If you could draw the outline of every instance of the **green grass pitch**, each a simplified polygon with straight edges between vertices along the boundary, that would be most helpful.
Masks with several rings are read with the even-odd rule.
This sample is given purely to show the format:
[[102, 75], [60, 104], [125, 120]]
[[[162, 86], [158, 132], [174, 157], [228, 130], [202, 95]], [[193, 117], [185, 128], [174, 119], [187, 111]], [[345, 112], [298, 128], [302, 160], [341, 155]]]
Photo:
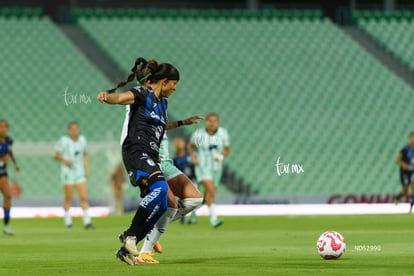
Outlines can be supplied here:
[[[176, 222], [170, 226], [162, 241], [165, 253], [155, 256], [162, 264], [129, 266], [115, 259], [114, 253], [120, 245], [116, 235], [129, 224], [132, 214], [122, 216], [94, 219], [95, 230], [86, 231], [81, 226], [81, 219], [74, 219], [74, 227], [71, 231], [64, 228], [62, 219], [13, 219], [12, 225], [17, 234], [12, 237], [0, 235], [0, 275], [176, 275], [350, 275], [402, 275], [411, 274], [414, 270], [412, 263], [414, 250], [412, 235], [414, 228], [414, 217], [407, 215], [333, 216], [222, 217], [226, 223], [219, 229], [211, 229], [206, 217], [200, 217], [197, 225], [181, 225]], [[343, 234], [347, 242], [347, 251], [341, 259], [325, 261], [316, 254], [316, 241], [320, 234], [327, 230], [335, 230]], [[368, 250], [370, 245], [380, 246], [380, 250]]]

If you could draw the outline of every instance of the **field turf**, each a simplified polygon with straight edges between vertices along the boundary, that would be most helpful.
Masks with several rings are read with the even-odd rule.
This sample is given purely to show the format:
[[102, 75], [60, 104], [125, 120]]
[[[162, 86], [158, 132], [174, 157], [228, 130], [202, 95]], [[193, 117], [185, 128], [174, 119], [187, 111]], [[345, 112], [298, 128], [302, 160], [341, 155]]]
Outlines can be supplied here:
[[[222, 217], [226, 223], [219, 229], [211, 229], [206, 217], [200, 217], [197, 225], [181, 225], [177, 222], [171, 225], [162, 241], [165, 253], [155, 256], [162, 263], [157, 265], [148, 265], [128, 266], [115, 258], [114, 253], [120, 245], [116, 235], [128, 225], [132, 214], [122, 216], [93, 219], [96, 229], [87, 231], [82, 228], [80, 217], [74, 220], [73, 230], [66, 230], [61, 219], [16, 219], [11, 222], [16, 235], [12, 237], [1, 234], [0, 239], [0, 275], [192, 275], [366, 275], [409, 275], [414, 273], [413, 259], [414, 247], [413, 235], [414, 227], [414, 217], [409, 215], [331, 216]], [[326, 230], [335, 230], [343, 234], [347, 242], [347, 251], [341, 259], [327, 261], [320, 258], [316, 252], [316, 241], [319, 235]]]

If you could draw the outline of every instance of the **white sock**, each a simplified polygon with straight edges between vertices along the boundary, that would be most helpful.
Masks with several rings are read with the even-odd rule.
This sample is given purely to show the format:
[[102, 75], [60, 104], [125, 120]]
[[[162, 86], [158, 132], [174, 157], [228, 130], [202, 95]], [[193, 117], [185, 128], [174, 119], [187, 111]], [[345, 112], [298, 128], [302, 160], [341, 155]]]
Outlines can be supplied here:
[[216, 211], [215, 206], [215, 204], [213, 203], [209, 206], [210, 216], [210, 221], [213, 226], [216, 223], [217, 219]]
[[161, 237], [163, 233], [165, 233], [167, 227], [169, 223], [173, 220], [177, 213], [178, 209], [172, 208], [168, 208], [164, 215], [159, 219], [152, 230], [146, 237], [144, 241], [144, 243], [141, 249], [140, 253], [151, 253], [153, 250], [154, 245]]
[[83, 224], [86, 225], [90, 224], [91, 222], [91, 218], [89, 214], [89, 209], [83, 209]]
[[173, 220], [174, 221], [196, 209], [201, 206], [203, 199], [204, 198], [187, 198], [183, 199], [179, 199], [179, 208], [177, 213]]
[[72, 225], [72, 219], [70, 215], [69, 211], [70, 210], [64, 212], [64, 222], [66, 226]]

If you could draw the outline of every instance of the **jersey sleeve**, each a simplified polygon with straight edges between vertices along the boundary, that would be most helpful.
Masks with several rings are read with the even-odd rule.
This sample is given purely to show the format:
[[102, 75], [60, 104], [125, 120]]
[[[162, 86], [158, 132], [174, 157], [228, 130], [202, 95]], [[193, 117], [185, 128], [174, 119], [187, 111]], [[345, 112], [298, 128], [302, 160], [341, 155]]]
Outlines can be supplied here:
[[86, 151], [87, 153], [87, 140], [83, 135], [82, 138], [82, 144], [84, 154]]
[[195, 145], [197, 147], [199, 146], [198, 141], [198, 136], [199, 130], [196, 130], [192, 135], [190, 139], [190, 143]]
[[228, 133], [226, 129], [222, 128], [223, 134], [223, 143], [224, 147], [229, 147], [230, 145], [230, 141]]
[[145, 104], [146, 99], [148, 94], [148, 89], [145, 88], [141, 86], [136, 86], [132, 88], [131, 91], [134, 95], [134, 104], [140, 105]]

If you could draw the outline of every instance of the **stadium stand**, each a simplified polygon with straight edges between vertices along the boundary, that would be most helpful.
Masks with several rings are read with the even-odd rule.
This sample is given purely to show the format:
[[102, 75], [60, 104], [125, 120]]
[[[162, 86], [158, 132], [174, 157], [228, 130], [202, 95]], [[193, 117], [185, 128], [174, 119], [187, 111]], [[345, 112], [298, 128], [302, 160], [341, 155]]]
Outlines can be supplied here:
[[[327, 19], [322, 18], [318, 12], [290, 14], [286, 16], [271, 12], [261, 15], [231, 14], [212, 12], [192, 12], [132, 11], [125, 13], [117, 11], [87, 11], [77, 11], [77, 23], [127, 72], [137, 56], [152, 57], [175, 64], [181, 71], [182, 80], [170, 101], [169, 112], [171, 118], [181, 118], [195, 114], [206, 114], [213, 111], [221, 114], [221, 122], [230, 132], [232, 144], [232, 154], [225, 163], [262, 195], [316, 195], [338, 193], [390, 193], [398, 189], [397, 167], [394, 163], [395, 154], [406, 140], [406, 134], [412, 130], [410, 109], [413, 104], [413, 89], [403, 82]], [[282, 163], [301, 164], [306, 172], [298, 175], [292, 173], [278, 176], [275, 165], [278, 155]], [[185, 129], [189, 135], [196, 127], [189, 127]]]
[[60, 137], [66, 133], [67, 122], [78, 121], [84, 134], [90, 143], [92, 174], [90, 181], [90, 192], [92, 197], [110, 193], [107, 174], [101, 172], [108, 169], [107, 154], [103, 142], [117, 140], [123, 119], [124, 110], [100, 105], [95, 99], [97, 92], [113, 87], [102, 75], [66, 38], [54, 24], [37, 9], [0, 9], [0, 34], [2, 38], [1, 62], [0, 66], [2, 87], [0, 105], [0, 117], [10, 121], [10, 135], [15, 139], [15, 153], [23, 171], [18, 175], [14, 174], [11, 166], [10, 173], [22, 186], [25, 198], [55, 198], [62, 195], [59, 164], [52, 159], [54, 145]]
[[407, 10], [399, 11], [387, 14], [381, 11], [365, 11], [354, 11], [353, 15], [359, 27], [363, 29], [389, 51], [395, 55], [401, 62], [409, 66], [412, 71], [414, 71], [414, 50], [412, 46], [412, 38], [414, 35], [414, 11]]

